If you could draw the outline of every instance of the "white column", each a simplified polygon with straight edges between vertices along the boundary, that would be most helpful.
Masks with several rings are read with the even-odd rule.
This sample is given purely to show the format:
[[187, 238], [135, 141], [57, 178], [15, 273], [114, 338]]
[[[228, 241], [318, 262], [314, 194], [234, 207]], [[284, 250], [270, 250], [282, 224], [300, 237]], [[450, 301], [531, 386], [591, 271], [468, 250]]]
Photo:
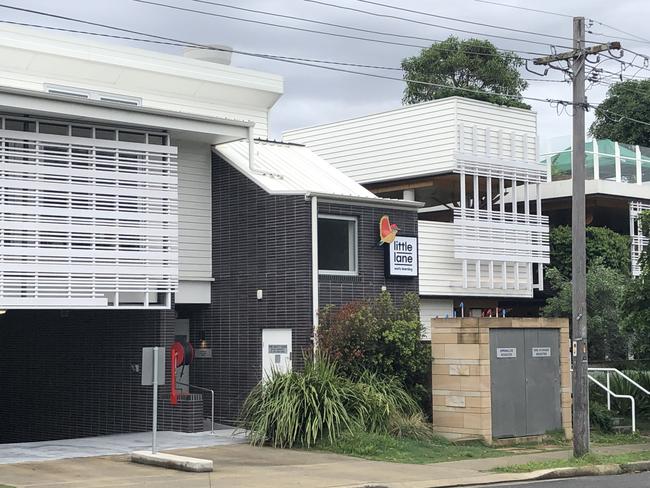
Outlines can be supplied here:
[[636, 161], [636, 180], [637, 184], [641, 184], [643, 183], [642, 178], [642, 163], [640, 147], [637, 145], [636, 147], [635, 145]]
[[599, 159], [598, 144], [596, 139], [593, 139], [592, 142], [593, 155], [594, 169], [594, 180], [598, 180], [600, 179], [599, 174]]
[[415, 201], [415, 189], [405, 189], [403, 192], [403, 199], [406, 200], [411, 201]]
[[618, 142], [614, 142], [615, 148], [615, 179], [617, 182], [621, 182], [621, 166], [620, 147]]

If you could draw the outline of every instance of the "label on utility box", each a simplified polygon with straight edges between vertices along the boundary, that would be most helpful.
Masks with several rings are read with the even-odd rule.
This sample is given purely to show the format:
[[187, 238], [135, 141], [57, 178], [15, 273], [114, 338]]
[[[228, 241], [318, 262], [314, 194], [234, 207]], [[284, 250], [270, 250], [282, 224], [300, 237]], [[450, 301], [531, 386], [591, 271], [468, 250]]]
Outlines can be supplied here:
[[517, 349], [515, 348], [497, 348], [496, 352], [497, 354], [497, 358], [516, 358], [517, 356]]
[[532, 357], [536, 358], [539, 357], [551, 357], [551, 348], [549, 347], [533, 347], [532, 350]]

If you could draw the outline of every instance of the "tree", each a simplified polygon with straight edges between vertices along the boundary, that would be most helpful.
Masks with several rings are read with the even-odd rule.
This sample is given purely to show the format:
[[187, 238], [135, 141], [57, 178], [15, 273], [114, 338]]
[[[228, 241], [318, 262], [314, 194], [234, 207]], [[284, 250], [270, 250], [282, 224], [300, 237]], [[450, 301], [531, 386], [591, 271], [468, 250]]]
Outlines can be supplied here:
[[[597, 264], [616, 270], [623, 274], [628, 274], [630, 270], [630, 245], [629, 236], [620, 234], [604, 227], [587, 226], [586, 231], [586, 245], [587, 267]], [[572, 235], [570, 226], [564, 225], [550, 229], [550, 266], [556, 268], [566, 280], [571, 278], [572, 263]]]
[[[621, 329], [621, 304], [630, 272], [629, 236], [619, 234], [607, 228], [588, 226], [586, 230], [587, 280], [587, 304], [589, 336], [589, 358], [596, 360], [626, 359], [628, 350], [628, 341]], [[551, 229], [550, 236], [551, 265], [546, 273], [546, 280], [552, 293], [548, 298], [542, 312], [546, 317], [571, 317], [572, 303], [572, 287], [571, 283], [572, 265], [572, 238], [570, 226], [559, 226]]]
[[[644, 359], [650, 357], [650, 251], [647, 246], [643, 252], [640, 260], [641, 272], [640, 276], [630, 281], [624, 291], [621, 306], [623, 318], [623, 328], [631, 339], [631, 349], [635, 357]], [[650, 212], [643, 212], [640, 217], [641, 232], [645, 235], [650, 237]]]
[[[590, 128], [590, 134], [596, 139], [610, 139], [622, 143], [645, 146], [650, 146], [650, 126], [636, 122], [629, 119], [634, 119], [643, 121], [650, 120], [650, 80], [630, 80], [613, 84], [609, 89], [606, 97], [595, 112], [595, 119]], [[629, 118], [621, 118], [622, 115]]]
[[[627, 338], [619, 326], [620, 318], [620, 305], [627, 281], [626, 274], [598, 263], [593, 265], [588, 269], [586, 278], [587, 290], [587, 304], [589, 344], [589, 359], [594, 360], [607, 360], [626, 359], [628, 350]], [[546, 275], [551, 287], [556, 294], [548, 299], [543, 310], [543, 315], [547, 317], [571, 317], [572, 305], [572, 286], [571, 281], [561, 274], [557, 268], [550, 268]]]
[[[491, 102], [496, 104], [529, 109], [531, 107], [522, 102], [522, 92], [527, 86], [527, 82], [522, 79], [518, 69], [523, 65], [523, 60], [512, 52], [499, 52], [493, 44], [486, 40], [475, 39], [461, 40], [451, 35], [447, 40], [434, 44], [430, 47], [423, 49], [419, 55], [403, 59], [402, 64], [405, 79], [427, 82], [446, 86], [442, 87], [407, 82], [403, 97], [403, 104], [411, 104], [454, 96], [458, 96]], [[481, 94], [461, 90], [462, 88], [486, 92]]]

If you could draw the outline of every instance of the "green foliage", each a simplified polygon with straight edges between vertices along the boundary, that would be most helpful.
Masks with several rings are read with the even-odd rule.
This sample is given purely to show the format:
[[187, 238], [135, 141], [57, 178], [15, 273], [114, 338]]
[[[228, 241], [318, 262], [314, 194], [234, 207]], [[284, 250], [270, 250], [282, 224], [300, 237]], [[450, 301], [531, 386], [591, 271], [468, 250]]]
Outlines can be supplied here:
[[[313, 358], [306, 358], [303, 372], [292, 371], [285, 373], [274, 371], [267, 380], [259, 383], [249, 395], [243, 407], [241, 416], [242, 426], [248, 430], [249, 441], [256, 446], [268, 442], [275, 447], [312, 446], [318, 442], [334, 443], [344, 433], [354, 428], [369, 432], [386, 433], [418, 416], [422, 418], [421, 411], [416, 403], [394, 378], [388, 378], [372, 373], [363, 373], [355, 382], [344, 376], [338, 371], [335, 363], [322, 354]], [[426, 424], [413, 427], [421, 433]]]
[[[623, 359], [627, 357], [627, 339], [619, 327], [620, 314], [619, 307], [628, 279], [626, 275], [616, 270], [597, 263], [589, 268], [586, 275], [589, 346], [589, 356], [591, 360], [604, 360]], [[571, 317], [572, 301], [572, 283], [556, 268], [550, 268], [547, 272], [546, 277], [555, 295], [548, 298], [542, 312], [545, 317]]]
[[274, 370], [266, 381], [261, 382], [251, 391], [242, 409], [242, 422], [249, 432], [249, 439], [252, 444], [260, 445], [269, 440], [274, 447], [291, 447], [295, 444], [309, 446], [323, 438], [333, 441], [343, 431], [349, 428], [352, 422], [351, 414], [347, 407], [351, 402], [356, 402], [354, 387], [338, 374], [335, 364], [325, 360], [311, 360], [306, 362], [304, 371], [283, 373]]
[[579, 458], [572, 457], [568, 459], [562, 459], [539, 461], [535, 461], [524, 464], [506, 466], [494, 468], [492, 471], [503, 473], [522, 473], [545, 469], [554, 469], [570, 467], [577, 467], [606, 464], [622, 464], [640, 461], [650, 460], [650, 451], [640, 451], [631, 453], [608, 455], [588, 454]]
[[612, 431], [613, 425], [613, 415], [602, 403], [595, 401], [589, 401], [589, 413], [590, 423], [592, 427], [597, 427], [601, 432], [608, 433]]
[[[623, 143], [650, 146], [650, 127], [629, 119], [644, 120], [650, 120], [650, 80], [629, 80], [614, 84], [609, 89], [606, 97], [595, 112], [595, 119], [590, 128], [591, 135], [598, 139], [609, 139]], [[609, 114], [605, 111], [613, 112], [617, 115]], [[620, 115], [624, 116], [629, 118], [621, 118]]]
[[319, 318], [318, 339], [319, 347], [337, 362], [342, 373], [351, 379], [359, 379], [369, 371], [377, 373], [385, 377], [396, 378], [421, 405], [425, 405], [430, 381], [431, 354], [429, 346], [421, 340], [422, 328], [419, 318], [419, 299], [416, 293], [408, 293], [404, 295], [401, 306], [397, 307], [388, 292], [383, 292], [378, 298], [363, 302], [354, 302], [337, 308], [329, 306], [321, 310]]
[[[587, 268], [597, 264], [616, 270], [624, 274], [628, 274], [630, 269], [630, 245], [629, 236], [619, 234], [607, 228], [588, 226], [586, 230], [586, 244]], [[571, 275], [572, 244], [571, 227], [564, 225], [551, 229], [549, 238], [550, 242], [551, 266], [557, 268], [563, 277], [570, 279]]]
[[[641, 391], [623, 378], [618, 375], [610, 375], [610, 386], [613, 392], [624, 395], [629, 395], [635, 398], [637, 417], [650, 417], [650, 397]], [[626, 375], [646, 389], [650, 390], [650, 371], [623, 371]], [[627, 399], [612, 399], [612, 407], [619, 415], [627, 416], [631, 416], [631, 402]]]
[[[523, 108], [531, 108], [522, 101], [521, 95], [528, 83], [522, 79], [519, 70], [524, 61], [516, 54], [508, 52], [504, 53], [498, 51], [492, 43], [486, 40], [474, 39], [461, 40], [454, 36], [420, 51], [419, 55], [403, 59], [402, 64], [405, 79], [445, 85], [441, 87], [408, 82], [403, 94], [403, 104], [411, 104], [454, 96], [458, 96], [491, 102], [496, 104]], [[462, 88], [485, 92], [481, 94], [461, 90]]]
[[[640, 261], [641, 275], [628, 283], [622, 298], [621, 307], [623, 317], [622, 327], [630, 339], [632, 353], [638, 358], [650, 358], [650, 314], [650, 254], [647, 247], [643, 251]], [[640, 227], [643, 235], [650, 236], [650, 212], [643, 212], [639, 218]]]
[[409, 437], [396, 437], [391, 435], [365, 432], [357, 429], [343, 434], [335, 444], [322, 443], [316, 446], [321, 449], [345, 455], [380, 461], [414, 464], [425, 464], [458, 460], [505, 456], [509, 452], [490, 448], [479, 443], [473, 443], [458, 445], [438, 436], [431, 436], [425, 439], [420, 439]]

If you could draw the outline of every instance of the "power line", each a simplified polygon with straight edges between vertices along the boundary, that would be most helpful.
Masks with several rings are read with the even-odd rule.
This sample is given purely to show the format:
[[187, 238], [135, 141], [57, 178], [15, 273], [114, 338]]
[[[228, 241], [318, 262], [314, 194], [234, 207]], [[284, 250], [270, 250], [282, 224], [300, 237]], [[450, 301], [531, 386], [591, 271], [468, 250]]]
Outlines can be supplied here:
[[[152, 44], [182, 47], [191, 47], [199, 49], [209, 49], [206, 47], [192, 43], [182, 42], [173, 42], [151, 39], [146, 39], [134, 37], [103, 33], [74, 29], [42, 25], [38, 24], [12, 21], [0, 20], [0, 23], [30, 27], [56, 31], [100, 37], [141, 42]], [[394, 67], [329, 60], [285, 56], [263, 53], [245, 52], [236, 50], [232, 50], [233, 53], [264, 58], [281, 60], [283, 59], [316, 63], [338, 65], [373, 69], [403, 71], [401, 67]]]
[[[496, 93], [475, 89], [451, 86], [442, 84], [360, 71], [352, 69], [324, 65], [295, 59], [236, 50], [231, 50], [234, 53], [293, 64], [369, 77], [423, 85], [456, 90], [460, 92], [484, 95], [492, 95], [515, 100], [527, 100], [546, 103], [559, 103], [567, 106], [575, 103], [564, 100], [515, 95], [504, 93]], [[188, 41], [157, 35], [76, 18], [30, 9], [0, 4], [0, 8], [4, 8], [31, 13], [48, 17], [80, 23], [152, 38], [170, 43], [174, 45], [180, 45], [218, 51], [230, 51], [230, 50]], [[599, 109], [604, 112], [645, 125], [650, 125], [650, 123], [619, 114], [606, 109]], [[124, 36], [115, 36], [110, 34], [88, 33], [91, 35], [100, 35], [106, 37], [127, 38]], [[62, 28], [56, 28], [41, 26], [35, 24], [19, 23], [25, 25], [63, 30]], [[599, 105], [585, 104], [590, 107], [597, 109]], [[82, 34], [87, 31], [77, 31]]]
[[620, 33], [632, 36], [637, 39], [624, 38], [620, 38], [622, 39], [636, 41], [638, 42], [639, 40], [648, 43], [650, 43], [649, 39], [641, 37], [637, 35], [621, 29], [619, 29], [613, 26], [599, 21], [594, 19], [588, 19], [592, 22]]
[[419, 48], [422, 49], [429, 46], [418, 44], [412, 44], [401, 42], [384, 40], [380, 39], [357, 36], [347, 34], [330, 32], [280, 24], [258, 20], [249, 19], [199, 10], [156, 2], [147, 0], [131, 0], [138, 3], [148, 4], [180, 11], [189, 12], [243, 22], [297, 31], [334, 37], [358, 40], [398, 46]]
[[573, 16], [571, 15], [555, 12], [544, 10], [531, 8], [508, 4], [498, 2], [490, 0], [473, 0], [480, 3], [489, 4], [516, 9], [520, 9], [521, 10], [547, 14], [567, 18], [573, 18]]
[[[331, 3], [319, 0], [304, 0], [304, 1], [325, 6], [361, 13], [374, 16], [399, 20], [407, 22], [455, 31], [473, 35], [496, 38], [501, 39], [521, 42], [540, 45], [549, 45], [552, 43], [518, 38], [493, 34], [489, 34], [446, 26], [393, 15], [380, 13]], [[567, 46], [557, 46], [560, 47], [567, 48]]]
[[[404, 43], [372, 38], [362, 37], [339, 33], [323, 31], [267, 22], [224, 15], [202, 10], [194, 9], [161, 3], [151, 0], [131, 0], [138, 3], [147, 4], [182, 11], [204, 15], [224, 18], [246, 22], [276, 27], [322, 35], [394, 45], [419, 48], [423, 49], [429, 47], [424, 45]], [[406, 37], [438, 43], [443, 41], [436, 39], [412, 36], [402, 36], [398, 34], [356, 28], [339, 24], [327, 23], [323, 24], [349, 29], [400, 37]], [[501, 51], [515, 53], [521, 53], [531, 55], [539, 55], [540, 53], [525, 51], [515, 51], [496, 49]], [[478, 53], [471, 51], [463, 51], [477, 55], [495, 57], [499, 55], [490, 53]], [[311, 22], [322, 23], [319, 21], [314, 21], [306, 18], [292, 17], [296, 20]], [[190, 0], [208, 4], [222, 5], [215, 2], [208, 2], [204, 0]], [[269, 13], [246, 8], [245, 10], [264, 14], [273, 15]]]
[[[364, 72], [346, 68], [331, 66], [326, 66], [309, 62], [283, 58], [237, 50], [232, 50], [233, 53], [273, 60], [293, 64], [352, 74], [381, 79], [390, 80], [456, 90], [461, 92], [484, 95], [493, 95], [509, 99], [517, 100], [524, 99], [543, 102], [547, 102], [548, 99], [515, 95], [511, 94], [490, 92], [471, 88], [455, 87], [447, 85], [380, 74]], [[180, 43], [192, 47], [198, 47], [209, 50], [222, 51], [229, 51], [231, 50], [198, 43], [180, 40], [175, 38], [157, 35], [96, 22], [30, 9], [0, 4], [0, 8], [6, 8], [69, 21], [89, 25], [105, 28], [142, 36], [151, 37], [155, 39], [176, 43]]]
[[[323, 21], [290, 15], [282, 14], [274, 12], [265, 11], [226, 4], [207, 0], [189, 0], [198, 3], [205, 4], [258, 14], [266, 15], [285, 19], [294, 20], [350, 30], [386, 36], [434, 42], [439, 42], [438, 40], [429, 38], [374, 30]], [[142, 3], [154, 3], [152, 2], [139, 2]], [[208, 14], [208, 12], [203, 13]]]
[[[542, 33], [509, 27], [507, 27], [462, 19], [416, 10], [391, 5], [370, 0], [355, 0], [359, 2], [411, 13], [458, 22], [484, 27], [509, 31], [539, 36], [571, 41], [572, 37], [560, 36], [546, 33]], [[196, 2], [201, 0], [192, 0]]]

